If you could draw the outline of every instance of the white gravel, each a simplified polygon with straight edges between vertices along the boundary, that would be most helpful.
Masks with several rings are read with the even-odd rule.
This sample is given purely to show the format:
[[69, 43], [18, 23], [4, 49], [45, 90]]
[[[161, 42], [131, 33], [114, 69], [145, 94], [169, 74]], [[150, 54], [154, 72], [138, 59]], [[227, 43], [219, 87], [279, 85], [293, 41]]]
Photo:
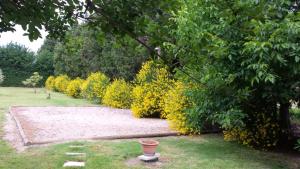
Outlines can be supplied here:
[[109, 108], [107, 107], [11, 107], [11, 113], [20, 125], [18, 130], [23, 130], [24, 136], [28, 142], [27, 144], [39, 144], [56, 142], [87, 139], [99, 139], [108, 138], [110, 139], [117, 138], [151, 137], [154, 136], [174, 135], [177, 133], [171, 130], [170, 130], [166, 121], [161, 119], [140, 119], [133, 117], [130, 110]]

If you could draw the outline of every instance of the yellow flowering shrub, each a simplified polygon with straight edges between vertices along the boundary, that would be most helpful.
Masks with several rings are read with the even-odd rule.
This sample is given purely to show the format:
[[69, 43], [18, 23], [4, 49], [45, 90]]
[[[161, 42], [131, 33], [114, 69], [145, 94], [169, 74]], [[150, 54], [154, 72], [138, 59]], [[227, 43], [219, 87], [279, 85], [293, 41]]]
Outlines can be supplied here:
[[65, 92], [70, 81], [70, 78], [66, 75], [60, 75], [56, 77], [55, 80], [54, 84], [55, 88], [56, 91], [65, 93]]
[[137, 85], [134, 88], [132, 94], [133, 102], [131, 106], [131, 109], [135, 117], [155, 117], [166, 118], [163, 107], [164, 107], [164, 101], [163, 97], [169, 89], [173, 82], [169, 77], [169, 73], [166, 67], [164, 67], [157, 65], [152, 61], [145, 63], [142, 68], [137, 75], [136, 81]]
[[132, 86], [123, 79], [116, 79], [118, 80], [114, 80], [113, 83], [108, 86], [106, 90], [105, 94], [103, 98], [103, 103], [106, 105], [118, 108], [130, 108], [132, 100], [131, 96], [132, 90]]
[[66, 92], [67, 95], [75, 98], [79, 98], [81, 95], [81, 86], [84, 81], [83, 79], [77, 78], [75, 79], [70, 81], [67, 87]]
[[160, 117], [160, 115], [163, 110], [161, 106], [160, 107], [160, 102], [163, 95], [160, 91], [160, 89], [155, 86], [155, 85], [151, 83], [140, 86], [136, 86], [133, 90], [133, 103], [131, 107], [132, 112], [135, 117]]
[[53, 76], [49, 76], [46, 81], [45, 84], [46, 89], [50, 90], [54, 90], [55, 86], [55, 77]]
[[[136, 74], [136, 79], [135, 79], [137, 83], [141, 84], [145, 83], [149, 82], [148, 83], [153, 81], [156, 80], [157, 75], [159, 71], [159, 69], [164, 69], [163, 71], [167, 70], [166, 69], [166, 67], [156, 64], [155, 62], [151, 60], [152, 61], [148, 61], [143, 64], [141, 69], [137, 75]], [[165, 75], [164, 73], [163, 75]]]
[[276, 146], [278, 141], [280, 129], [275, 117], [265, 115], [264, 113], [257, 113], [259, 114], [255, 114], [251, 121], [251, 124], [246, 125], [246, 127], [242, 128], [235, 128], [228, 130], [224, 131], [224, 139], [227, 141], [231, 141], [235, 140], [245, 145], [252, 147], [256, 147], [266, 149], [272, 148], [272, 147]]
[[105, 93], [106, 88], [109, 84], [110, 80], [107, 76], [100, 72], [95, 72], [97, 73], [91, 73], [88, 77], [83, 83], [81, 87], [82, 92], [82, 96], [87, 99], [92, 100], [98, 103], [102, 103], [102, 99]]
[[192, 128], [188, 127], [186, 113], [184, 112], [187, 108], [191, 106], [191, 103], [185, 95], [184, 93], [187, 88], [187, 86], [181, 82], [177, 81], [172, 89], [170, 89], [167, 93], [164, 98], [164, 110], [166, 118], [170, 125], [170, 127], [176, 130], [182, 134], [187, 134], [192, 132]]

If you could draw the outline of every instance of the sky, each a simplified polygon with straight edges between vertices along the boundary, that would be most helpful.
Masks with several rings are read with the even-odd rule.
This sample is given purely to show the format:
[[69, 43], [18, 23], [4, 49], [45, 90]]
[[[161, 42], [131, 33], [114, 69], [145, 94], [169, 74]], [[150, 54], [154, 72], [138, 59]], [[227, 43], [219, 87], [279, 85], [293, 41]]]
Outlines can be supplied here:
[[42, 38], [40, 38], [31, 42], [28, 37], [29, 36], [23, 36], [24, 32], [21, 26], [17, 25], [18, 26], [15, 26], [16, 31], [14, 32], [8, 32], [0, 33], [0, 46], [6, 45], [7, 44], [11, 42], [15, 42], [19, 44], [23, 45], [30, 49], [31, 51], [36, 52], [41, 46], [42, 45], [45, 38], [47, 34], [46, 32], [42, 30], [41, 32], [42, 36]]

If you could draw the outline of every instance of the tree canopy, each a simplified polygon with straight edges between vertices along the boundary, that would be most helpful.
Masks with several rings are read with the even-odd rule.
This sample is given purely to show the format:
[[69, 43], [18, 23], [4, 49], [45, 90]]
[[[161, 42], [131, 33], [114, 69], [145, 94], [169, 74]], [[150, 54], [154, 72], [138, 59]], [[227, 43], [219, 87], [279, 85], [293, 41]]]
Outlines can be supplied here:
[[[26, 35], [28, 35], [30, 40], [34, 40], [41, 36], [40, 31], [43, 28], [50, 33], [50, 36], [57, 37], [61, 36], [72, 26], [77, 24], [80, 19], [87, 22], [91, 25], [96, 25], [106, 32], [115, 33], [122, 35], [127, 35], [134, 39], [146, 47], [151, 52], [155, 52], [155, 44], [160, 40], [172, 40], [163, 35], [170, 33], [167, 28], [168, 20], [171, 16], [171, 12], [179, 6], [177, 0], [166, 0], [162, 1], [158, 0], [154, 0], [150, 1], [146, 0], [128, 0], [124, 1], [114, 0], [95, 1], [89, 0], [82, 1], [78, 0], [50, 0], [38, 1], [34, 0], [18, 1], [12, 1], [6, 0], [0, 2], [0, 18], [1, 22], [0, 27], [0, 32], [13, 31], [16, 24], [22, 25], [22, 28], [27, 31]], [[151, 45], [145, 41], [151, 40], [153, 45]]]
[[22, 85], [21, 81], [25, 78], [30, 75], [33, 69], [33, 65], [34, 63], [35, 57], [34, 53], [30, 51], [24, 46], [13, 43], [4, 46], [0, 46], [0, 67], [3, 71], [4, 74], [6, 78], [2, 85], [5, 86], [15, 85], [16, 86], [20, 86]]
[[112, 78], [123, 78], [128, 80], [132, 80], [144, 61], [147, 59], [149, 54], [146, 49], [131, 38], [127, 36], [116, 36], [109, 33], [106, 33], [98, 27], [91, 29], [84, 24], [72, 28], [71, 30], [66, 33], [64, 40], [57, 44], [53, 52], [54, 58], [54, 62], [55, 74], [66, 74], [72, 77], [78, 77], [85, 78], [92, 72], [100, 71], [106, 74]]
[[300, 70], [299, 47], [300, 31], [300, 17], [299, 13], [291, 10], [291, 1], [198, 1], [188, 0], [183, 2], [184, 4], [178, 15], [175, 17], [178, 27], [176, 34], [178, 40], [174, 48], [178, 49], [185, 68], [190, 74], [198, 79], [198, 83], [202, 86], [201, 90], [193, 93], [197, 105], [193, 111], [195, 115], [207, 117], [212, 120], [222, 125], [225, 129], [240, 128], [255, 128], [255, 122], [257, 115], [261, 113], [273, 119], [274, 124], [278, 120], [281, 130], [286, 134], [281, 137], [287, 139], [287, 133], [290, 133], [290, 118], [288, 113], [291, 102], [299, 100]]
[[40, 76], [38, 72], [34, 72], [29, 78], [24, 81], [22, 81], [23, 85], [27, 86], [28, 87], [33, 87], [34, 89], [35, 94], [36, 92], [36, 87], [43, 78], [44, 77]]

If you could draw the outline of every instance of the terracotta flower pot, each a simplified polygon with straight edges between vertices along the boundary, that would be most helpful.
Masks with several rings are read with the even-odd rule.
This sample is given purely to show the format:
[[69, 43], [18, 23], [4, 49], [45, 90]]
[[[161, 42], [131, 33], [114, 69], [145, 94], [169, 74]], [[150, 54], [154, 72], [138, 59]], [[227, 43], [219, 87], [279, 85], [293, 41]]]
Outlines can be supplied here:
[[142, 146], [143, 152], [145, 156], [153, 156], [155, 155], [156, 147], [158, 146], [159, 142], [155, 140], [152, 140], [148, 139], [146, 140], [141, 140], [139, 141]]

